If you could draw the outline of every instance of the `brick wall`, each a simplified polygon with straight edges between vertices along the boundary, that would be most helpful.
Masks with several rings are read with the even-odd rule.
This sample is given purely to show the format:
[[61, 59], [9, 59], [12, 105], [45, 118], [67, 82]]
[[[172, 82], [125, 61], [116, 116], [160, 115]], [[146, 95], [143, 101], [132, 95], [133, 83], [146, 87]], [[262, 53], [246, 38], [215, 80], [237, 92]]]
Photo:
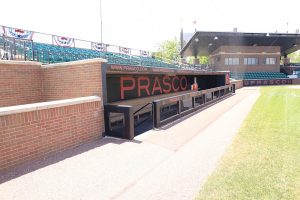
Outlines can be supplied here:
[[235, 88], [236, 90], [242, 88], [243, 86], [243, 80], [234, 80], [236, 81], [231, 81], [232, 84], [235, 84]]
[[0, 61], [0, 107], [10, 106], [40, 102], [72, 98], [95, 95], [98, 96], [102, 96], [102, 74], [101, 70], [103, 59], [93, 59], [88, 60], [49, 65], [41, 67], [41, 63], [18, 61]]
[[[280, 46], [222, 46], [217, 49], [210, 55], [210, 59], [214, 66], [214, 70], [221, 71], [225, 71], [223, 70], [240, 73], [247, 72], [280, 72]], [[258, 65], [244, 65], [244, 58], [248, 57], [257, 58], [258, 60]], [[231, 58], [229, 57], [239, 58], [239, 65], [225, 65], [225, 58]], [[269, 57], [276, 59], [276, 63], [272, 65], [265, 65], [265, 59]]]
[[293, 79], [293, 84], [300, 84], [300, 78], [296, 78], [298, 79]]
[[[39, 63], [32, 62], [0, 61], [0, 171], [7, 169], [30, 160], [37, 159], [48, 155], [80, 144], [101, 137], [104, 130], [103, 103], [98, 100], [102, 97], [102, 59], [88, 60], [43, 66]], [[92, 101], [86, 101], [87, 96], [100, 96]], [[68, 99], [60, 101], [54, 101], [52, 100]], [[70, 104], [64, 104], [65, 100]]]
[[58, 100], [61, 99], [74, 98], [94, 95], [98, 96], [102, 96], [102, 84], [101, 65], [102, 59], [93, 59], [89, 60], [79, 61], [73, 62], [63, 63], [47, 65], [46, 67], [43, 67], [42, 79], [43, 81], [43, 97], [44, 101]]
[[[241, 65], [235, 65], [237, 66], [232, 65], [232, 66], [221, 65], [219, 66], [215, 66], [215, 68], [213, 69], [220, 71], [228, 71], [236, 73], [253, 72], [280, 72], [280, 68], [279, 66], [269, 65], [265, 65], [255, 66], [257, 65], [252, 66], [248, 65], [249, 66]], [[225, 57], [222, 57], [222, 60], [225, 60]], [[241, 63], [241, 60], [240, 61]], [[242, 61], [243, 63], [243, 60]]]
[[236, 52], [245, 53], [279, 53], [280, 55], [280, 46], [220, 46], [219, 48], [215, 50], [212, 54], [217, 54], [221, 52], [226, 53], [238, 53]]
[[50, 153], [55, 153], [91, 140], [101, 138], [104, 131], [103, 106], [99, 97], [86, 97], [76, 99], [39, 103], [28, 105], [0, 108], [0, 171], [4, 170], [19, 164], [46, 156]]
[[13, 61], [0, 61], [0, 107], [9, 106], [39, 102], [42, 100], [42, 88], [41, 71], [41, 67], [40, 63], [31, 62]]

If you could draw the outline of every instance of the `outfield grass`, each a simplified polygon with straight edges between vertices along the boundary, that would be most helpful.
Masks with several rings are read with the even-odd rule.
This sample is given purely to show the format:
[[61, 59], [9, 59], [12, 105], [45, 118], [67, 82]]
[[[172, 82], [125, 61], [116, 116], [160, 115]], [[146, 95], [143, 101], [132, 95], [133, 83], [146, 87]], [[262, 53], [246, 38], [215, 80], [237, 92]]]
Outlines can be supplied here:
[[291, 89], [285, 86], [279, 87], [262, 87], [260, 97], [247, 117], [233, 143], [221, 160], [217, 168], [204, 185], [196, 199], [198, 200], [217, 199], [226, 199], [230, 200], [241, 199], [268, 199], [272, 200], [279, 199], [300, 199], [300, 89]]

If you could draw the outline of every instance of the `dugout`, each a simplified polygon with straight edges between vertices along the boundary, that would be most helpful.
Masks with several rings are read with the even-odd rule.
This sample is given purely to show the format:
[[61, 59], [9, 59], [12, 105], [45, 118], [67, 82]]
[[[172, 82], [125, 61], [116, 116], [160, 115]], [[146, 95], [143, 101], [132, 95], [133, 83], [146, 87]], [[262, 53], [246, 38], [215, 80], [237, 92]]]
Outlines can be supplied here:
[[[225, 97], [234, 92], [234, 86], [230, 85], [228, 72], [224, 71], [222, 72], [198, 70], [194, 69], [178, 69], [136, 66], [114, 65], [107, 65], [106, 70], [106, 80], [103, 80], [103, 88], [107, 88], [104, 95], [105, 107], [105, 122], [106, 132], [108, 135], [131, 139], [136, 135], [140, 133], [137, 127], [141, 127], [143, 133], [146, 125], [153, 129], [153, 117], [156, 116], [156, 127], [169, 122]], [[198, 85], [198, 90], [192, 90], [192, 86], [196, 81]]]

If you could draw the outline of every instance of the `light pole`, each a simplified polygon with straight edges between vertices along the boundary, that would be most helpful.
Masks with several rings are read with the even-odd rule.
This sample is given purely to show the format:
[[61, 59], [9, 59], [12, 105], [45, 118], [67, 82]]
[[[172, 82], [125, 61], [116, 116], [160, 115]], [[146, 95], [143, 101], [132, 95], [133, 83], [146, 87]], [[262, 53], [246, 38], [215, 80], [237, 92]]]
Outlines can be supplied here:
[[100, 5], [100, 24], [101, 38], [101, 46], [103, 41], [102, 40], [102, 34], [103, 36], [102, 31], [102, 0], [99, 1]]

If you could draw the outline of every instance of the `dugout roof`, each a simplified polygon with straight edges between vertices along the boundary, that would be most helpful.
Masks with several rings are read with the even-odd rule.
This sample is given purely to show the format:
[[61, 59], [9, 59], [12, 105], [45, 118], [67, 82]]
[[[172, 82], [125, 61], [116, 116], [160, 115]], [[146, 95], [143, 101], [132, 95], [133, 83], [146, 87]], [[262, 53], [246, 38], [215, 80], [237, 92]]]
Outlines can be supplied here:
[[298, 33], [254, 33], [232, 32], [211, 32], [197, 31], [193, 36], [187, 43], [183, 48], [180, 53], [183, 57], [192, 56], [206, 56], [208, 55], [221, 46], [281, 46], [281, 55], [289, 54], [300, 49], [300, 34]]

